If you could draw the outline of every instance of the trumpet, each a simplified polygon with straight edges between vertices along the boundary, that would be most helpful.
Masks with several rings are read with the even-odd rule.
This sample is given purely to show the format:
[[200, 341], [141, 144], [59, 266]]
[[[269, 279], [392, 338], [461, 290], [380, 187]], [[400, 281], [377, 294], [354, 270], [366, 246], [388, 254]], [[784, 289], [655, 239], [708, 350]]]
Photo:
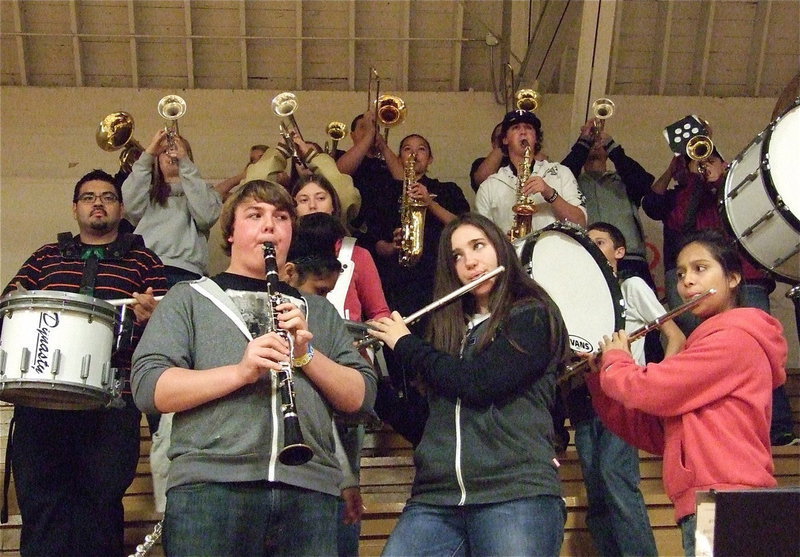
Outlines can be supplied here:
[[95, 137], [97, 145], [105, 151], [111, 152], [122, 149], [119, 156], [120, 168], [123, 172], [130, 173], [133, 164], [145, 150], [141, 144], [133, 138], [134, 118], [127, 112], [121, 111], [111, 113], [104, 117], [98, 126]]
[[184, 99], [177, 95], [168, 95], [160, 99], [157, 108], [158, 114], [167, 121], [165, 128], [167, 134], [168, 152], [174, 153], [176, 144], [176, 139], [179, 135], [178, 120], [185, 115], [187, 109], [187, 105]]
[[705, 175], [705, 162], [713, 155], [714, 145], [710, 136], [706, 135], [697, 135], [690, 138], [686, 144], [686, 154], [693, 160], [698, 161], [698, 171], [701, 175]]
[[541, 95], [536, 90], [530, 89], [521, 89], [516, 92], [514, 99], [517, 110], [521, 110], [525, 111], [534, 112], [541, 106]]
[[615, 110], [615, 104], [610, 98], [599, 98], [592, 103], [592, 110], [594, 118], [594, 124], [592, 128], [592, 134], [594, 138], [597, 138], [604, 129], [605, 120], [611, 117]]
[[523, 192], [524, 185], [530, 177], [531, 171], [532, 154], [531, 147], [525, 139], [524, 143], [525, 149], [522, 161], [518, 169], [518, 177], [515, 203], [512, 207], [513, 217], [512, 227], [507, 234], [509, 239], [513, 241], [522, 238], [527, 235], [532, 231], [532, 215], [537, 212], [536, 206]]
[[293, 113], [298, 109], [298, 104], [295, 93], [289, 92], [284, 92], [277, 95], [273, 98], [271, 103], [273, 111], [282, 120], [279, 125], [280, 133], [284, 140], [287, 148], [289, 157], [302, 166], [306, 167], [305, 163], [298, 154], [296, 150], [292, 135], [295, 134], [301, 138], [303, 137]]
[[345, 138], [349, 132], [345, 123], [337, 121], [331, 121], [326, 127], [325, 131], [329, 138], [331, 139], [330, 148], [328, 146], [328, 142], [325, 143], [325, 152], [332, 156], [334, 156], [337, 150], [338, 142]]
[[[371, 67], [370, 71], [368, 87], [368, 110], [374, 109], [375, 121], [376, 126], [382, 125], [384, 128], [384, 139], [388, 141], [389, 129], [400, 124], [405, 120], [407, 113], [407, 109], [405, 103], [402, 98], [394, 95], [380, 94], [380, 83], [381, 79], [376, 70]], [[372, 91], [373, 83], [375, 83], [375, 96], [373, 102]]]
[[[407, 325], [412, 324], [429, 312], [434, 311], [469, 292], [484, 282], [496, 276], [505, 271], [505, 267], [501, 265], [446, 295], [434, 301], [407, 317], [403, 318], [403, 322]], [[356, 343], [356, 348], [359, 350], [380, 344], [381, 341], [375, 337], [368, 336]]]
[[[628, 337], [630, 343], [644, 336], [651, 331], [660, 327], [666, 322], [673, 319], [691, 309], [707, 298], [715, 294], [717, 290], [712, 288], [702, 294], [696, 296], [673, 309], [663, 314], [631, 333]], [[585, 372], [589, 364], [588, 360], [581, 360], [571, 365], [566, 366], [564, 373], [558, 378], [557, 383], [560, 385], [567, 383], [574, 377]]]

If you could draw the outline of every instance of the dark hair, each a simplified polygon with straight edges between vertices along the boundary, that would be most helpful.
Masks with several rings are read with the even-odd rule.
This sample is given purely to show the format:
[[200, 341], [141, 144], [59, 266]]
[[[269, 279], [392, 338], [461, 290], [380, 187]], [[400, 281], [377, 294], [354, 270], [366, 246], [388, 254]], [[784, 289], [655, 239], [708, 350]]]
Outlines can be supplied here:
[[411, 138], [416, 137], [420, 139], [424, 142], [428, 149], [430, 156], [433, 158], [432, 149], [428, 140], [424, 137], [418, 134], [414, 133], [408, 135], [402, 139], [399, 145], [399, 150], [402, 150], [403, 145], [407, 140]]
[[313, 183], [318, 185], [328, 193], [332, 197], [333, 215], [337, 218], [341, 218], [341, 202], [335, 189], [329, 180], [323, 176], [318, 174], [316, 174], [297, 180], [290, 190], [290, 194], [293, 200], [294, 200], [297, 194], [307, 185]]
[[255, 144], [257, 145], [252, 145], [250, 148], [251, 152], [253, 150], [259, 150], [265, 152], [268, 150], [268, 146], [263, 144]]
[[593, 223], [587, 227], [587, 232], [589, 231], [596, 230], [607, 233], [611, 238], [614, 249], [623, 248], [627, 248], [625, 237], [621, 231], [615, 226], [609, 223], [601, 221]]
[[336, 244], [344, 230], [338, 219], [325, 213], [313, 213], [299, 218], [286, 261], [295, 264], [299, 280], [304, 281], [308, 275], [317, 276], [326, 275], [332, 272], [341, 272], [341, 265], [336, 256]]
[[121, 185], [117, 183], [114, 177], [102, 169], [94, 169], [80, 178], [74, 187], [73, 198], [73, 203], [77, 203], [82, 185], [90, 181], [98, 180], [106, 182], [114, 186], [115, 190], [121, 204], [123, 202]]
[[234, 193], [224, 202], [219, 219], [222, 241], [221, 246], [227, 255], [231, 256], [231, 242], [227, 239], [233, 234], [236, 208], [241, 204], [249, 199], [270, 204], [281, 210], [289, 212], [294, 231], [296, 227], [297, 218], [295, 205], [285, 188], [279, 184], [263, 180], [254, 180], [246, 183]]
[[350, 128], [351, 133], [354, 131], [360, 119], [364, 117], [364, 114], [359, 114], [353, 119], [351, 123]]
[[[166, 182], [160, 167], [160, 156], [154, 157], [151, 185], [149, 190], [149, 194], [151, 203], [157, 203], [163, 206], [167, 206], [167, 200], [171, 192], [171, 186]], [[182, 137], [175, 139], [183, 142], [187, 155], [191, 161], [194, 161], [191, 147], [188, 141]]]
[[[513, 307], [528, 304], [540, 305], [547, 310], [550, 335], [550, 349], [554, 358], [563, 361], [569, 353], [568, 337], [559, 311], [550, 297], [524, 270], [513, 246], [495, 223], [478, 213], [469, 212], [458, 216], [446, 225], [440, 238], [434, 288], [434, 299], [440, 298], [462, 286], [457, 274], [452, 253], [452, 236], [455, 230], [464, 225], [471, 225], [483, 231], [497, 253], [498, 264], [505, 266], [506, 270], [498, 276], [490, 296], [490, 307], [491, 315], [485, 333], [478, 342], [476, 350], [480, 351], [490, 344]], [[428, 328], [428, 337], [436, 348], [457, 356], [459, 352], [465, 324], [477, 310], [473, 296], [464, 296], [458, 300], [438, 310], [432, 315]]]
[[706, 248], [716, 262], [720, 264], [726, 277], [731, 277], [735, 274], [739, 274], [740, 282], [733, 290], [735, 306], [741, 305], [742, 301], [741, 287], [743, 279], [742, 263], [735, 241], [718, 230], [712, 229], [705, 229], [687, 235], [680, 246], [678, 254], [690, 244], [696, 243]]

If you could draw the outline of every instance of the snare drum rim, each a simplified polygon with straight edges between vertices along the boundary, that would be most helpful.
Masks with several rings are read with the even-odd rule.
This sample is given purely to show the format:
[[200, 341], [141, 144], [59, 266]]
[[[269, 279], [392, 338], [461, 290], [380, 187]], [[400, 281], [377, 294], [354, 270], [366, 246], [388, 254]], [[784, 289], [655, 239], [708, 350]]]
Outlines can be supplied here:
[[118, 322], [118, 312], [116, 308], [104, 300], [80, 294], [51, 290], [35, 290], [22, 292], [16, 291], [8, 294], [0, 299], [0, 316], [7, 312], [12, 312], [18, 310], [39, 310], [43, 309], [59, 311], [75, 311], [86, 314], [113, 326]]
[[561, 232], [569, 236], [580, 244], [586, 249], [596, 262], [609, 288], [611, 294], [615, 323], [615, 331], [609, 331], [609, 334], [625, 328], [625, 304], [618, 278], [614, 274], [612, 267], [598, 247], [590, 239], [585, 229], [576, 224], [565, 221], [557, 221], [538, 230], [521, 239], [524, 243], [520, 255], [520, 260], [524, 268], [530, 264], [534, 247], [540, 236], [549, 231]]
[[800, 110], [800, 98], [798, 98], [793, 105], [788, 108], [764, 129], [765, 138], [762, 145], [760, 164], [763, 177], [764, 188], [769, 196], [773, 205], [793, 229], [800, 234], [800, 215], [794, 215], [783, 202], [779, 202], [781, 196], [773, 179], [768, 157], [770, 144], [772, 140], [773, 132], [780, 122], [786, 115], [795, 110]]

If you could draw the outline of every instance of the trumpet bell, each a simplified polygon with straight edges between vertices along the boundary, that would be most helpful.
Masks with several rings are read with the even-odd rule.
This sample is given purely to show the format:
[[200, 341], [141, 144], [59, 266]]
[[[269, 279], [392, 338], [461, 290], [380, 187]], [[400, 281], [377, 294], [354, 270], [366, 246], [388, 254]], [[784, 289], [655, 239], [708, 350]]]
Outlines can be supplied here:
[[111, 113], [104, 117], [101, 121], [96, 132], [96, 141], [98, 146], [102, 149], [109, 152], [115, 151], [121, 148], [131, 140], [134, 128], [134, 120], [130, 113], [122, 111]]
[[348, 132], [347, 127], [345, 123], [336, 121], [331, 121], [326, 127], [326, 133], [332, 140], [336, 141], [340, 141], [346, 136]]
[[167, 120], [174, 121], [185, 115], [187, 108], [187, 103], [183, 98], [177, 95], [167, 95], [160, 100], [157, 107], [158, 113], [161, 117]]
[[710, 157], [713, 152], [714, 147], [713, 142], [709, 136], [703, 135], [696, 135], [688, 140], [686, 147], [686, 154], [692, 159], [696, 161], [704, 161]]
[[400, 124], [405, 120], [407, 113], [407, 109], [404, 101], [400, 97], [392, 95], [381, 95], [377, 100], [377, 118], [384, 127], [389, 128]]
[[296, 111], [298, 104], [295, 94], [290, 92], [284, 92], [275, 96], [272, 100], [272, 108], [274, 113], [278, 116], [282, 118], [291, 116]]
[[534, 112], [540, 107], [542, 99], [540, 94], [536, 91], [532, 89], [519, 89], [515, 95], [515, 105], [518, 111], [519, 110]]
[[615, 110], [615, 104], [611, 99], [605, 98], [601, 98], [594, 101], [592, 105], [592, 110], [594, 118], [602, 120], [610, 118], [613, 114]]

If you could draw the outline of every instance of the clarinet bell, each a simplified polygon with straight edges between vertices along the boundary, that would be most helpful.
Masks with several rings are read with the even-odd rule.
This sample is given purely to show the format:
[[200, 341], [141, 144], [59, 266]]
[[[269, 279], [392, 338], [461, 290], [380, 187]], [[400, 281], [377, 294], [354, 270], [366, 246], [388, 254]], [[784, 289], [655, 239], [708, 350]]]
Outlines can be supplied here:
[[313, 453], [312, 449], [304, 442], [300, 428], [299, 420], [297, 416], [287, 416], [284, 417], [284, 448], [279, 452], [278, 459], [282, 464], [289, 466], [295, 466], [304, 464], [311, 460]]

